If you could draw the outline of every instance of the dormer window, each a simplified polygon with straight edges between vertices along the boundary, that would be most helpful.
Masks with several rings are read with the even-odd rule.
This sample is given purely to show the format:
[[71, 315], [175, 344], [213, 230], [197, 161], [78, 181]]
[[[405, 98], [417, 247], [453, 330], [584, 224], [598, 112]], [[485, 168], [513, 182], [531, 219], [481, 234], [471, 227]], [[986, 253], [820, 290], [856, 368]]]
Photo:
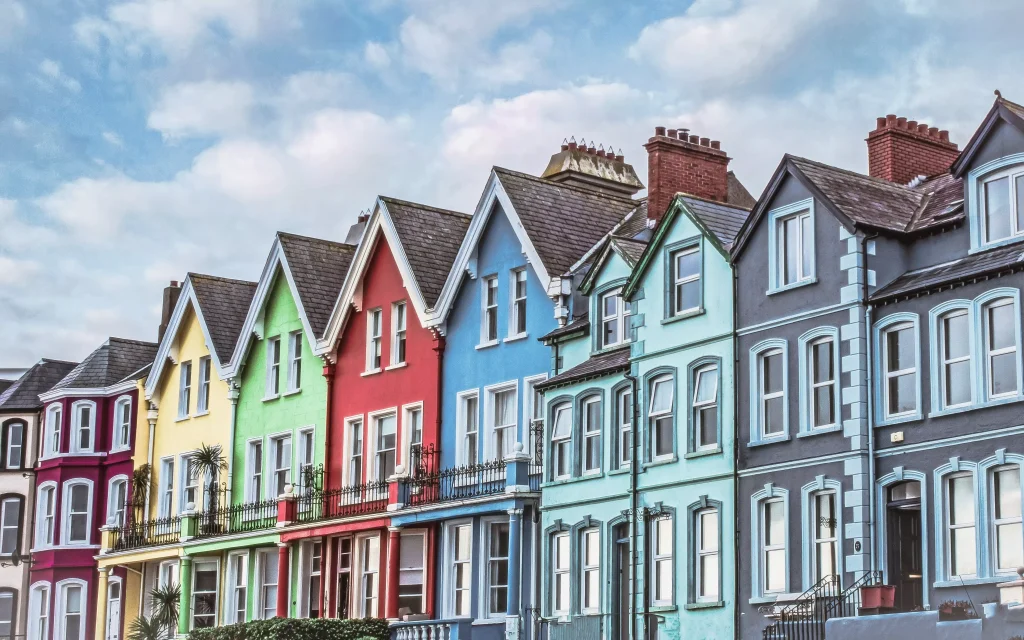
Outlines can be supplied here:
[[628, 318], [630, 314], [629, 306], [621, 297], [621, 288], [617, 288], [602, 295], [599, 302], [600, 321], [601, 325], [599, 339], [599, 348], [606, 348], [618, 345], [628, 341]]
[[769, 230], [769, 283], [768, 294], [811, 283], [815, 281], [814, 228], [814, 208], [812, 199], [806, 199], [769, 212], [770, 223]]
[[1024, 235], [1024, 167], [1019, 166], [994, 174], [983, 181], [981, 192], [981, 211], [984, 228], [983, 232], [986, 243], [993, 243]]

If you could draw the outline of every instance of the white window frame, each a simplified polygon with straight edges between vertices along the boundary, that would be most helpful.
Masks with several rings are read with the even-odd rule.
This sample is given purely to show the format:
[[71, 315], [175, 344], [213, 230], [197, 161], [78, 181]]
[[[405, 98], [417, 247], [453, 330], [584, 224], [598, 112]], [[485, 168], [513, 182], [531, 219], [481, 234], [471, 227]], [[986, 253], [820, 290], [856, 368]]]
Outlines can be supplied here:
[[[265, 445], [263, 438], [254, 438], [246, 441], [245, 459], [246, 465], [246, 474], [244, 495], [246, 502], [256, 502], [264, 499], [266, 473], [265, 475], [266, 464]], [[255, 453], [258, 447], [260, 460], [256, 460]]]
[[51, 584], [46, 582], [37, 582], [32, 585], [29, 591], [27, 630], [26, 640], [46, 640], [49, 636], [51, 604]]
[[[573, 472], [573, 454], [571, 446], [572, 440], [572, 403], [568, 401], [561, 401], [552, 406], [551, 449], [551, 476], [553, 480], [560, 480], [570, 478]], [[569, 429], [560, 437], [556, 437], [555, 428], [558, 424], [559, 415], [567, 415]], [[566, 464], [565, 473], [559, 473], [559, 462], [562, 458], [563, 447], [566, 453]]]
[[[1014, 298], [1008, 297], [999, 297], [988, 301], [981, 305], [982, 343], [984, 358], [984, 370], [986, 397], [991, 400], [1016, 397], [1020, 394], [1021, 382], [1018, 370], [1020, 336], [1017, 328], [1019, 323], [1019, 312]], [[991, 345], [990, 318], [990, 311], [995, 308], [1009, 305], [1012, 310], [1013, 325], [1012, 329], [1014, 338], [1010, 346], [996, 349], [992, 349]], [[994, 375], [993, 374], [992, 361], [995, 356], [1013, 354], [1014, 366], [1013, 370], [1016, 384], [1013, 390], [997, 394], [993, 390]]]
[[[721, 512], [717, 507], [710, 506], [695, 511], [693, 520], [695, 529], [693, 533], [695, 542], [694, 547], [695, 554], [694, 563], [694, 598], [697, 603], [718, 602], [723, 601], [722, 592], [722, 586], [723, 569], [721, 563], [721, 552], [722, 528]], [[714, 557], [717, 569], [714, 578], [718, 586], [718, 592], [714, 594], [706, 594], [703, 589], [704, 567], [703, 558]], [[715, 516], [717, 525], [713, 542], [714, 547], [710, 548], [704, 534], [703, 519], [712, 515]]]
[[[941, 477], [942, 517], [944, 544], [944, 557], [942, 561], [945, 574], [948, 580], [953, 580], [975, 578], [979, 576], [980, 566], [978, 559], [980, 548], [977, 502], [979, 498], [976, 474], [970, 470], [965, 470], [946, 474]], [[954, 574], [954, 557], [953, 532], [960, 529], [972, 529], [974, 540], [974, 573]], [[972, 492], [972, 498], [970, 510], [972, 517], [970, 522], [953, 523], [951, 509], [951, 484], [954, 480], [964, 478], [969, 480]]]
[[[127, 513], [127, 503], [129, 484], [127, 475], [121, 474], [111, 478], [108, 482], [107, 493], [107, 508], [106, 512], [105, 523], [109, 525], [112, 521], [117, 526], [124, 526], [126, 523], [125, 517]], [[115, 499], [115, 486], [123, 483], [125, 503], [117, 506]]]
[[[518, 380], [513, 380], [484, 387], [484, 460], [502, 460], [507, 453], [514, 452], [516, 443], [520, 440], [518, 435], [520, 410], [519, 401], [519, 387]], [[511, 425], [505, 425], [502, 427], [507, 437], [510, 433], [512, 438], [508, 452], [497, 451], [498, 439], [498, 426], [495, 422], [496, 397], [499, 393], [512, 392], [514, 408], [512, 414], [514, 421]]]
[[179, 391], [178, 396], [177, 419], [183, 419], [189, 417], [190, 413], [191, 395], [191, 384], [192, 364], [191, 360], [181, 362], [179, 366]]
[[[57, 498], [57, 484], [54, 480], [41, 483], [37, 488], [35, 505], [36, 513], [36, 523], [34, 535], [34, 546], [41, 549], [51, 547], [56, 544], [56, 521], [58, 516], [56, 512]], [[43, 497], [48, 493], [50, 497], [49, 502]], [[47, 518], [50, 522], [47, 528]]]
[[[598, 301], [598, 313], [600, 320], [596, 330], [598, 335], [598, 348], [603, 349], [616, 347], [630, 342], [629, 329], [629, 319], [631, 315], [630, 305], [621, 297], [622, 287], [617, 287], [601, 294]], [[605, 326], [609, 323], [614, 323], [618, 338], [615, 342], [605, 342]], [[614, 313], [606, 315], [605, 310], [605, 300], [612, 296], [616, 301], [616, 309]]]
[[[255, 576], [256, 598], [256, 606], [252, 618], [263, 620], [270, 619], [276, 615], [276, 609], [277, 593], [281, 586], [282, 577], [279, 571], [277, 548], [257, 549], [256, 554], [256, 569]], [[275, 577], [276, 582], [272, 583], [266, 581], [265, 571], [269, 568], [278, 573]], [[273, 598], [270, 598], [267, 592], [269, 588], [273, 588]]]
[[212, 592], [215, 600], [212, 610], [212, 614], [214, 618], [213, 627], [219, 626], [220, 621], [218, 618], [220, 599], [221, 573], [220, 558], [210, 559], [194, 560], [192, 570], [191, 578], [192, 582], [191, 597], [191, 602], [189, 603], [189, 630], [195, 628], [194, 621], [195, 621], [196, 599], [199, 594], [196, 590], [195, 585], [200, 565], [206, 565], [210, 564], [214, 565], [216, 573], [216, 581], [217, 588]]
[[[26, 505], [25, 497], [20, 495], [8, 495], [0, 500], [0, 550], [3, 546], [3, 539], [9, 533], [14, 536], [14, 549], [12, 555], [20, 554], [23, 542], [19, 539], [25, 518], [26, 514], [24, 513]], [[13, 526], [9, 527], [4, 524], [7, 514], [8, 504], [16, 504], [18, 509], [18, 516], [17, 520]]]
[[[279, 493], [277, 488], [281, 473], [286, 473], [285, 486], [294, 482], [293, 471], [295, 467], [295, 450], [292, 432], [280, 432], [268, 435], [265, 450], [265, 462], [268, 472], [266, 477], [270, 482], [265, 483], [266, 499], [273, 499], [284, 493]], [[286, 441], [288, 445], [288, 455], [283, 457], [282, 461], [286, 460], [288, 467], [277, 466], [278, 447], [282, 447]]]
[[[1019, 464], [1004, 464], [989, 469], [987, 483], [990, 498], [988, 502], [989, 518], [989, 547], [991, 551], [991, 569], [992, 575], [1016, 575], [1017, 566], [1003, 568], [999, 567], [999, 527], [1018, 525], [1022, 528], [1022, 538], [1024, 538], [1024, 520], [1020, 514], [1024, 514], [1024, 509], [1018, 500], [1018, 515], [1001, 518], [997, 517], [997, 506], [999, 499], [996, 489], [995, 480], [998, 473], [1014, 470], [1018, 471], [1018, 482], [1024, 485], [1024, 474]], [[1024, 487], [1018, 486], [1018, 496], [1024, 495]]]
[[63, 408], [59, 401], [48, 406], [46, 412], [44, 438], [44, 447], [43, 458], [52, 458], [60, 455]]
[[[357, 606], [355, 612], [357, 617], [376, 617], [381, 613], [380, 606], [381, 585], [380, 566], [381, 543], [379, 534], [375, 533], [355, 536], [353, 540], [353, 559], [354, 579], [351, 584], [358, 589], [355, 594]], [[376, 541], [378, 561], [375, 566], [364, 566], [365, 556], [364, 544], [369, 541]], [[367, 576], [371, 576], [374, 581], [373, 594], [370, 598], [371, 606], [367, 608], [365, 599], [364, 582]]]
[[[786, 591], [788, 583], [788, 558], [789, 554], [788, 545], [788, 510], [785, 497], [774, 496], [761, 500], [758, 504], [758, 547], [760, 576], [758, 577], [760, 592], [764, 595], [782, 593]], [[768, 504], [780, 504], [783, 516], [783, 523], [782, 542], [775, 544], [767, 545], [768, 517]], [[767, 559], [769, 552], [783, 550], [783, 585], [777, 589], [768, 589]]]
[[[551, 590], [549, 606], [553, 616], [561, 618], [567, 617], [571, 610], [571, 582], [572, 546], [569, 531], [558, 531], [551, 535], [550, 561], [551, 571]], [[565, 587], [565, 602], [560, 602], [559, 594], [564, 580]], [[564, 556], [559, 550], [563, 539], [565, 543], [565, 551]]]
[[[582, 614], [600, 614], [602, 597], [601, 568], [601, 560], [602, 554], [600, 529], [596, 527], [589, 527], [580, 531], [580, 592], [580, 609]], [[597, 575], [596, 585], [597, 589], [594, 602], [588, 602], [587, 597], [588, 578], [593, 574]], [[597, 546], [596, 552], [597, 562], [590, 562], [589, 557], [592, 544]]]
[[[602, 397], [594, 394], [583, 399], [580, 404], [581, 461], [580, 462], [581, 475], [596, 475], [602, 473], [603, 463], [603, 410]], [[588, 445], [595, 443], [597, 450], [598, 463], [596, 467], [588, 468]], [[595, 403], [598, 407], [598, 423], [595, 428], [590, 424], [588, 408]]]
[[78, 614], [80, 618], [80, 626], [79, 640], [84, 640], [87, 633], [86, 629], [89, 610], [88, 583], [82, 579], [71, 578], [57, 582], [55, 586], [56, 598], [56, 612], [54, 630], [54, 639], [66, 640], [66, 624], [67, 608], [66, 595], [69, 587], [76, 587], [81, 589], [80, 610]]
[[[480, 346], [489, 346], [497, 343], [500, 333], [500, 327], [498, 321], [498, 308], [499, 286], [497, 274], [481, 277], [481, 319]], [[489, 332], [489, 319], [493, 315], [494, 319], [494, 334], [492, 337]], [[492, 284], [493, 282], [494, 296], [493, 303], [489, 303], [488, 298]]]
[[[312, 539], [301, 542], [298, 547], [299, 551], [299, 570], [297, 594], [298, 604], [298, 617], [303, 618], [311, 618], [310, 600], [315, 596], [319, 602], [320, 594], [324, 592], [326, 572], [324, 571], [327, 557], [326, 551], [329, 547], [329, 542], [318, 539]], [[321, 545], [319, 554], [320, 562], [314, 569], [314, 549], [317, 544]], [[319, 579], [320, 587], [316, 590], [312, 589], [310, 584], [314, 576]], [[319, 618], [325, 618], [324, 610], [319, 610]], [[324, 605], [326, 606], [327, 599], [325, 594]]]
[[703, 261], [700, 243], [681, 248], [670, 253], [672, 284], [670, 296], [671, 304], [671, 317], [693, 314], [701, 309], [702, 303], [702, 295], [698, 297], [698, 306], [681, 308], [681, 299], [679, 295], [680, 287], [697, 281], [699, 287], [702, 277], [702, 269], [700, 264], [695, 274], [681, 277], [679, 273], [679, 258], [692, 254], [697, 254], [700, 261]]
[[373, 436], [370, 444], [372, 448], [372, 471], [374, 481], [385, 481], [389, 479], [382, 475], [383, 471], [380, 464], [380, 454], [388, 449], [383, 449], [379, 446], [381, 434], [380, 429], [384, 420], [390, 417], [394, 420], [395, 430], [395, 440], [394, 451], [396, 471], [401, 462], [399, 458], [399, 453], [401, 449], [401, 444], [399, 440], [399, 427], [398, 423], [399, 413], [397, 407], [369, 413], [368, 418], [372, 427], [369, 435]]
[[[674, 519], [670, 513], [651, 518], [651, 554], [652, 588], [651, 601], [653, 606], [671, 606], [675, 601], [675, 570], [676, 566], [675, 551], [675, 545], [676, 529]], [[670, 592], [667, 598], [659, 598], [657, 590], [659, 586], [655, 577], [658, 564], [669, 564], [669, 574], [671, 578]], [[657, 525], [661, 522], [668, 522], [670, 539], [668, 552], [659, 552], [659, 544], [662, 534]]]
[[[814, 241], [815, 233], [815, 209], [813, 197], [778, 208], [769, 212], [769, 287], [767, 293], [772, 294], [815, 282], [816, 262]], [[799, 257], [796, 278], [793, 282], [785, 283], [785, 266], [786, 248], [783, 244], [786, 236], [781, 232], [785, 222], [797, 218], [799, 233], [797, 238], [796, 249]], [[804, 236], [804, 225], [800, 221], [806, 217], [809, 223], [810, 243]], [[805, 251], [809, 251], [808, 257], [810, 273], [804, 272], [804, 261]]]
[[[225, 592], [223, 618], [225, 624], [232, 624], [245, 622], [248, 615], [249, 550], [238, 552], [230, 552], [227, 557], [227, 578], [224, 588]], [[241, 619], [238, 618], [237, 598], [241, 593], [243, 601], [243, 613]], [[240, 572], [243, 576], [240, 585], [238, 579]]]
[[164, 587], [174, 585], [180, 585], [180, 565], [178, 559], [161, 561], [158, 567], [157, 586]]
[[210, 356], [204, 356], [199, 359], [198, 392], [196, 407], [196, 415], [203, 415], [209, 412], [212, 371], [212, 360]]
[[[840, 547], [841, 537], [839, 533], [839, 514], [840, 507], [838, 490], [825, 489], [811, 494], [809, 507], [811, 511], [811, 534], [812, 546], [810, 558], [811, 562], [811, 580], [815, 583], [827, 576], [823, 575], [819, 576], [820, 572], [818, 548], [823, 545], [828, 545], [832, 547], [833, 560], [837, 574], [841, 574], [840, 555], [841, 551]], [[831, 496], [833, 507], [835, 511], [835, 525], [832, 529], [832, 537], [819, 537], [819, 523], [822, 516], [819, 511], [818, 498], [827, 495]]]
[[264, 398], [269, 400], [279, 397], [280, 393], [280, 379], [281, 349], [281, 335], [268, 338], [266, 342], [266, 376]]
[[[405, 474], [410, 475], [414, 472], [412, 450], [415, 445], [422, 448], [424, 432], [423, 416], [424, 414], [423, 401], [402, 405], [402, 419], [401, 423], [402, 451], [398, 463], [403, 465]], [[412, 427], [412, 417], [415, 413], [419, 415], [418, 442]]]
[[[915, 406], [911, 410], [895, 413], [890, 413], [890, 381], [905, 376], [913, 376], [915, 389], [919, 389], [920, 351], [918, 345], [918, 335], [916, 322], [908, 321], [898, 321], [883, 328], [880, 333], [880, 338], [882, 353], [881, 363], [883, 372], [882, 409], [885, 420], [891, 420], [909, 416], [915, 416], [921, 410], [919, 392], [915, 396]], [[892, 333], [898, 333], [902, 331], [910, 331], [910, 339], [914, 341], [913, 347], [915, 355], [915, 367], [891, 371], [888, 368], [890, 360], [889, 355], [889, 341], [888, 336]]]
[[[992, 173], [977, 181], [977, 186], [972, 191], [976, 192], [977, 200], [978, 222], [980, 229], [981, 246], [995, 245], [1008, 242], [1024, 236], [1024, 228], [1018, 228], [1018, 218], [1024, 214], [1017, 211], [1017, 179], [1024, 174], [1024, 168], [1019, 164], [1015, 164], [1009, 167]], [[986, 221], [987, 201], [985, 195], [985, 185], [1003, 178], [1007, 178], [1009, 187], [1008, 196], [1010, 224], [1010, 234], [1004, 237], [988, 239], [989, 230]]]
[[[647, 383], [647, 387], [649, 396], [647, 404], [648, 412], [647, 422], [650, 435], [650, 453], [652, 461], [671, 460], [675, 455], [676, 448], [675, 435], [677, 417], [674, 410], [676, 395], [676, 378], [674, 374], [666, 372], [652, 377]], [[672, 450], [667, 453], [657, 454], [657, 433], [656, 422], [666, 416], [671, 418], [672, 422], [673, 443]], [[656, 412], [652, 411], [655, 396], [654, 392], [656, 385], [667, 382], [670, 390], [670, 401], [667, 409]]]
[[[71, 407], [72, 425], [71, 452], [79, 454], [84, 453], [89, 454], [94, 453], [96, 441], [97, 411], [97, 407], [96, 403], [90, 400], [80, 400], [73, 403]], [[89, 408], [89, 421], [88, 428], [89, 444], [87, 448], [80, 445], [83, 426], [81, 423], [81, 411], [85, 408]]]
[[[121, 396], [115, 402], [112, 421], [111, 453], [115, 452], [129, 450], [131, 443], [131, 436], [133, 423], [132, 400], [131, 396]], [[124, 421], [124, 411], [127, 406], [127, 422]]]
[[528, 452], [533, 462], [530, 467], [530, 475], [542, 473], [543, 467], [538, 460], [538, 446], [543, 439], [544, 416], [546, 409], [543, 392], [536, 391], [536, 386], [547, 379], [547, 374], [541, 374], [524, 378], [523, 415], [522, 423], [528, 431], [526, 439], [528, 443]]
[[406, 364], [408, 354], [407, 349], [408, 307], [404, 300], [392, 304], [391, 313], [391, 334], [390, 367], [398, 367]]
[[383, 333], [383, 311], [381, 307], [377, 307], [366, 311], [366, 354], [365, 373], [374, 373], [382, 370], [383, 362], [382, 337]]
[[[62, 489], [61, 502], [61, 545], [66, 546], [91, 546], [93, 525], [94, 485], [92, 480], [83, 478], [76, 478], [64, 482]], [[71, 492], [72, 488], [79, 485], [87, 487], [87, 509], [85, 513], [86, 521], [86, 539], [82, 541], [70, 541], [71, 527]]]
[[303, 349], [303, 332], [300, 330], [288, 333], [288, 366], [287, 371], [286, 394], [301, 392], [302, 363]]
[[187, 509], [188, 502], [186, 499], [186, 493], [189, 488], [194, 487], [197, 500], [193, 503], [195, 511], [202, 511], [206, 505], [205, 482], [208, 478], [202, 476], [198, 477], [195, 485], [189, 484], [188, 471], [189, 473], [189, 462], [195, 451], [179, 455], [177, 462], [179, 479], [177, 495], [179, 515]]
[[[427, 583], [428, 547], [428, 538], [427, 531], [423, 529], [401, 530], [399, 544], [400, 548], [399, 559], [399, 584], [402, 584], [401, 575], [419, 575], [421, 591], [420, 598], [420, 611], [426, 612], [427, 598], [426, 587]], [[420, 567], [407, 567], [402, 564], [402, 555], [401, 551], [402, 543], [402, 539], [416, 537], [421, 539]]]
[[174, 512], [174, 480], [175, 466], [176, 462], [174, 456], [167, 456], [160, 459], [160, 474], [158, 478], [158, 517], [162, 519], [171, 517]]
[[[458, 520], [444, 523], [444, 545], [443, 550], [444, 560], [443, 565], [445, 569], [442, 575], [443, 595], [443, 609], [445, 617], [454, 618], [470, 618], [472, 614], [474, 588], [474, 573], [473, 568], [476, 542], [473, 533], [473, 525], [471, 520]], [[458, 592], [456, 577], [456, 572], [463, 567], [466, 572], [468, 583], [464, 590], [468, 592], [467, 599], [468, 612], [458, 614], [456, 608]], [[468, 558], [459, 559], [456, 552], [456, 540], [457, 530], [465, 528], [469, 546]]]
[[[345, 419], [345, 434], [344, 451], [347, 452], [344, 458], [344, 465], [343, 486], [352, 486], [366, 483], [365, 446], [365, 419], [361, 416], [353, 416]], [[353, 477], [354, 466], [353, 461], [358, 458], [360, 470], [358, 477]], [[359, 435], [359, 447], [355, 448], [354, 437], [355, 433]]]
[[616, 467], [620, 469], [628, 469], [632, 463], [632, 452], [634, 432], [633, 425], [634, 416], [633, 405], [633, 390], [631, 386], [620, 387], [615, 392], [616, 422], [615, 429], [617, 462]]
[[[457, 393], [458, 409], [457, 418], [458, 440], [459, 446], [456, 447], [456, 465], [461, 466], [475, 464], [480, 461], [480, 433], [481, 411], [478, 391], [474, 389]], [[471, 400], [475, 402], [475, 413], [473, 422], [474, 430], [469, 430], [470, 424], [467, 406]]]
[[[972, 375], [974, 370], [974, 349], [971, 343], [974, 338], [974, 329], [969, 308], [955, 308], [944, 312], [937, 316], [937, 324], [936, 328], [938, 356], [939, 377], [938, 381], [939, 405], [942, 410], [946, 410], [969, 406], [973, 403], [973, 393], [974, 383], [968, 378], [968, 387], [970, 391], [970, 396], [965, 402], [954, 404], [947, 404], [947, 388], [949, 383], [947, 375], [947, 367], [964, 362], [968, 362], [968, 376]], [[946, 321], [951, 318], [964, 315], [967, 325], [966, 337], [967, 355], [958, 357], [947, 357], [945, 347]]]
[[[104, 623], [104, 640], [120, 640], [120, 629], [122, 620], [119, 618], [115, 620], [111, 620], [112, 604], [115, 600], [118, 604], [121, 617], [124, 613], [123, 604], [125, 600], [124, 581], [119, 577], [111, 573], [108, 579], [107, 592], [104, 596], [107, 600], [107, 619]], [[110, 597], [112, 588], [116, 585], [118, 588], [118, 598], [114, 599]], [[112, 621], [114, 628], [112, 628]]]
[[[721, 447], [719, 429], [722, 417], [720, 413], [722, 409], [720, 401], [721, 383], [721, 372], [718, 362], [708, 362], [695, 368], [693, 372], [693, 386], [691, 408], [691, 413], [693, 424], [693, 445], [695, 451], [703, 451], [716, 450]], [[701, 436], [703, 429], [703, 415], [702, 411], [712, 407], [716, 408], [716, 421], [714, 425], [715, 441], [710, 443], [704, 443]], [[699, 401], [700, 385], [704, 376], [713, 371], [715, 372], [715, 378], [712, 397], [711, 401]]]
[[306, 471], [308, 468], [311, 472], [316, 466], [316, 435], [314, 426], [309, 426], [299, 429], [296, 434], [297, 446], [294, 447], [297, 458], [295, 467], [298, 471], [295, 478], [293, 479], [293, 483], [297, 482], [304, 486], [308, 475]]
[[[507, 332], [509, 340], [528, 336], [526, 323], [528, 319], [527, 310], [527, 287], [528, 279], [527, 270], [525, 266], [510, 270], [509, 277], [509, 312]], [[520, 275], [522, 278], [523, 292], [522, 296], [517, 295]], [[523, 323], [523, 331], [516, 330], [521, 319]]]
[[[780, 347], [771, 347], [756, 353], [756, 362], [757, 426], [759, 439], [763, 441], [786, 437], [788, 432], [788, 404], [786, 379], [788, 372], [786, 350]], [[769, 392], [765, 387], [764, 364], [766, 359], [775, 356], [781, 358], [781, 388], [777, 391]], [[778, 398], [782, 398], [782, 407], [783, 424], [781, 431], [770, 433], [766, 432], [767, 422], [767, 402]]]
[[[506, 552], [505, 556], [491, 556], [491, 550], [492, 526], [497, 525], [504, 525], [509, 527], [509, 545], [511, 545], [511, 526], [508, 517], [496, 517], [480, 518], [480, 547], [482, 556], [481, 577], [481, 583], [480, 618], [491, 619], [502, 619], [506, 617], [507, 609], [502, 611], [490, 611], [490, 600], [491, 590], [495, 588], [501, 588], [502, 585], [496, 585], [491, 583], [490, 569], [493, 562], [505, 561], [507, 569], [506, 574], [511, 570], [510, 559], [511, 546]], [[506, 605], [509, 595], [507, 582], [504, 586], [506, 590]]]
[[[2, 428], [6, 429], [6, 447], [4, 451], [0, 453], [3, 457], [0, 463], [0, 469], [12, 470], [18, 470], [28, 467], [26, 459], [26, 451], [25, 440], [27, 436], [27, 423], [20, 420], [11, 420], [5, 424]], [[13, 435], [16, 429], [19, 434], [19, 440], [17, 446], [14, 445], [14, 440]], [[16, 449], [18, 452], [18, 460], [17, 464], [11, 463], [14, 457], [13, 453]]]

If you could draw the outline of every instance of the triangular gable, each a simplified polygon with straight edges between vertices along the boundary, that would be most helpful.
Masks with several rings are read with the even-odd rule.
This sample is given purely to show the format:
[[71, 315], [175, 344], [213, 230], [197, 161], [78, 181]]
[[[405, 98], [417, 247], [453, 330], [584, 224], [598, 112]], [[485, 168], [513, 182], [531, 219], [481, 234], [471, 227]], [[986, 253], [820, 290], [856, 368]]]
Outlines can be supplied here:
[[589, 295], [596, 284], [600, 274], [608, 263], [611, 255], [617, 255], [631, 271], [638, 263], [637, 256], [624, 246], [625, 243], [640, 245], [648, 244], [638, 241], [608, 236], [602, 243], [591, 268], [587, 273], [579, 287], [580, 294]]
[[151, 399], [155, 391], [168, 360], [177, 361], [172, 355], [172, 349], [177, 337], [187, 310], [191, 306], [197, 318], [203, 333], [205, 344], [218, 375], [222, 379], [229, 377], [226, 371], [226, 363], [222, 363], [215, 349], [210, 330], [197, 299], [190, 274], [186, 278], [165, 332], [159, 344], [156, 356], [150, 374], [146, 380], [145, 395], [147, 399]]
[[378, 239], [382, 236], [388, 244], [409, 295], [411, 303], [422, 326], [428, 326], [429, 310], [399, 236], [383, 199], [378, 197], [359, 244], [344, 283], [336, 301], [324, 335], [318, 338], [316, 352], [320, 355], [329, 355], [339, 339], [356, 295], [360, 288], [364, 274], [374, 253]]
[[997, 92], [997, 97], [990, 110], [971, 138], [952, 165], [950, 171], [956, 178], [963, 178], [966, 172], [966, 168], [983, 145], [998, 122], [1002, 121], [1024, 133], [1024, 107], [1005, 99]]
[[552, 279], [528, 235], [506, 192], [496, 171], [492, 169], [483, 193], [474, 212], [471, 223], [442, 290], [431, 318], [431, 325], [442, 324], [452, 308], [465, 272], [475, 272], [476, 252], [496, 204], [500, 205], [510, 223], [528, 261], [546, 291], [550, 292]]
[[239, 334], [233, 354], [226, 370], [226, 377], [232, 377], [238, 374], [241, 365], [247, 357], [249, 348], [252, 343], [254, 334], [263, 339], [262, 317], [278, 271], [284, 275], [295, 306], [298, 312], [305, 336], [311, 346], [317, 345], [318, 337], [312, 328], [304, 308], [302, 299], [295, 281], [279, 236], [276, 236], [257, 285], [256, 292], [250, 305], [242, 329]]

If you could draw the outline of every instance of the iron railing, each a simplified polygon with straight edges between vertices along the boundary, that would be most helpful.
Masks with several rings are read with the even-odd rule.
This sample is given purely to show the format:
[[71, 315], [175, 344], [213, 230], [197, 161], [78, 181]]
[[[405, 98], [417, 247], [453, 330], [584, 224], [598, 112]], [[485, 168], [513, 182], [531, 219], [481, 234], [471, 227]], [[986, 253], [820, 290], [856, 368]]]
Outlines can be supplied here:
[[826, 623], [829, 619], [855, 616], [860, 606], [860, 588], [875, 583], [880, 579], [877, 572], [869, 571], [843, 591], [838, 576], [827, 576], [805, 592], [796, 601], [774, 614], [777, 618], [774, 623], [765, 628], [762, 635], [762, 640], [824, 640]]
[[387, 480], [381, 480], [326, 490], [313, 488], [299, 493], [297, 500], [296, 520], [301, 523], [327, 520], [385, 512], [387, 508], [389, 493]]
[[137, 520], [130, 518], [124, 525], [113, 530], [112, 535], [111, 548], [115, 551], [124, 551], [141, 548], [179, 543], [181, 534], [181, 516], [168, 517], [149, 520]]
[[480, 463], [447, 468], [435, 471], [415, 474], [408, 480], [409, 490], [409, 506], [416, 506], [456, 500], [473, 498], [504, 493], [506, 486], [506, 463], [502, 459]]
[[228, 504], [226, 488], [214, 486], [207, 490], [206, 509], [197, 515], [196, 538], [208, 538], [263, 530], [273, 528], [277, 523], [278, 502], [276, 498], [234, 505]]

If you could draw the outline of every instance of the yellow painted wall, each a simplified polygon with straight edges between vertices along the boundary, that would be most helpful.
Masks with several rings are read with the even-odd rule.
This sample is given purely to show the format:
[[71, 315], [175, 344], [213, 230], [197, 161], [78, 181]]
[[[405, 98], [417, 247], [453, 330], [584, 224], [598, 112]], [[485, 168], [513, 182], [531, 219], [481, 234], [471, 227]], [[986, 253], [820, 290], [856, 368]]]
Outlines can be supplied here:
[[[212, 367], [209, 409], [206, 414], [198, 415], [196, 408], [199, 391], [199, 360], [210, 355], [203, 332], [195, 313], [190, 304], [177, 330], [176, 343], [170, 352], [176, 357], [165, 366], [150, 402], [157, 406], [158, 412], [154, 434], [152, 488], [150, 503], [150, 517], [156, 517], [159, 503], [157, 494], [160, 486], [161, 458], [174, 456], [174, 493], [171, 511], [172, 515], [179, 512], [178, 500], [180, 472], [180, 454], [198, 449], [202, 444], [219, 444], [227, 457], [231, 451], [230, 434], [231, 406], [228, 397], [229, 384], [218, 377], [216, 366]], [[190, 417], [178, 419], [178, 398], [180, 382], [180, 365], [187, 361], [192, 361]], [[146, 463], [147, 450], [136, 449], [137, 466]], [[148, 421], [143, 415], [139, 427], [148, 431]], [[148, 446], [148, 437], [140, 437], [139, 441]]]

